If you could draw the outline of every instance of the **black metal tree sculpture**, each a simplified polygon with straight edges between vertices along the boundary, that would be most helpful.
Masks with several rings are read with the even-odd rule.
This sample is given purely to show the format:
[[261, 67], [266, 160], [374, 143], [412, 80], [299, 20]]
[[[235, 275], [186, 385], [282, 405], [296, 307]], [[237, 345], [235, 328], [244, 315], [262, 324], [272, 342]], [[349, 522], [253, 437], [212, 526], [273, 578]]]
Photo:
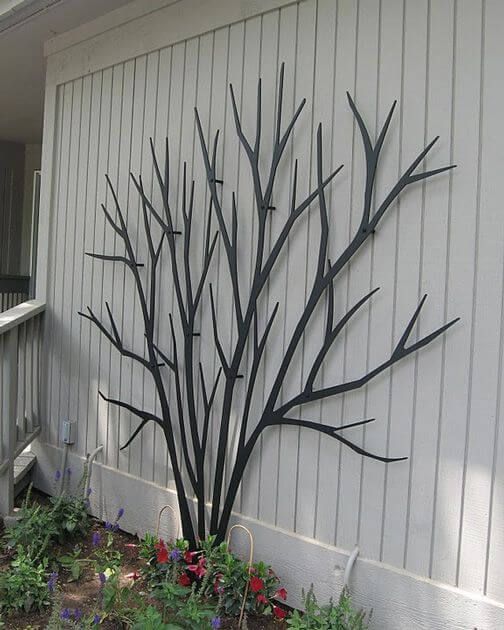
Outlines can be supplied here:
[[[233, 193], [231, 204], [231, 225], [226, 221], [216, 166], [219, 131], [215, 135], [212, 148], [207, 144], [197, 109], [195, 115], [211, 202], [205, 230], [203, 265], [196, 283], [191, 271], [190, 256], [194, 209], [194, 182], [188, 187], [184, 164], [182, 199], [183, 230], [177, 232], [170, 200], [170, 169], [167, 141], [164, 168], [160, 167], [151, 138], [152, 159], [164, 206], [158, 210], [147, 195], [140, 177], [131, 176], [141, 199], [149, 259], [146, 267], [137, 261], [135, 249], [114, 188], [107, 175], [107, 180], [115, 205], [116, 218], [102, 205], [107, 221], [125, 245], [125, 255], [89, 253], [93, 258], [126, 264], [133, 276], [143, 319], [146, 352], [140, 355], [126, 348], [110, 307], [106, 304], [109, 324], [105, 325], [90, 308], [82, 316], [90, 320], [122, 355], [136, 361], [152, 375], [161, 411], [159, 416], [123, 401], [101, 396], [109, 403], [125, 409], [139, 417], [141, 422], [122, 449], [127, 447], [148, 422], [155, 422], [163, 431], [172, 465], [184, 536], [194, 546], [209, 533], [215, 535], [217, 543], [224, 539], [237, 493], [254, 446], [266, 427], [289, 425], [311, 429], [337, 440], [357, 453], [386, 463], [406, 459], [385, 457], [365, 450], [345, 436], [345, 430], [367, 424], [374, 419], [365, 419], [338, 426], [290, 417], [294, 409], [360, 388], [395, 363], [432, 342], [455, 323], [457, 318], [408, 346], [408, 340], [425, 301], [424, 296], [388, 358], [362, 377], [328, 387], [317, 387], [315, 382], [327, 354], [348, 322], [370, 299], [376, 289], [363, 297], [337, 322], [334, 315], [334, 284], [342, 270], [375, 231], [388, 209], [407, 186], [454, 168], [447, 166], [419, 173], [414, 173], [436, 142], [437, 137], [421, 151], [381, 202], [375, 203], [374, 187], [379, 158], [395, 107], [394, 102], [374, 145], [362, 118], [349, 94], [348, 101], [362, 136], [366, 162], [366, 179], [361, 220], [348, 245], [333, 262], [328, 259], [329, 220], [325, 191], [341, 167], [327, 176], [323, 174], [321, 124], [317, 131], [317, 183], [313, 191], [300, 201], [296, 195], [298, 166], [295, 162], [289, 214], [274, 243], [267, 247], [267, 225], [270, 220], [277, 172], [295, 125], [306, 103], [303, 99], [285, 129], [282, 124], [284, 69], [282, 64], [279, 78], [272, 157], [267, 180], [261, 177], [259, 165], [261, 137], [261, 80], [257, 92], [256, 133], [252, 144], [243, 131], [232, 86], [230, 92], [237, 135], [250, 164], [258, 226], [250, 286], [240, 286], [238, 268], [238, 202]], [[274, 307], [263, 330], [259, 331], [258, 308], [262, 294], [289, 236], [301, 217], [313, 205], [318, 205], [320, 229], [316, 268], [308, 295], [259, 415], [251, 417], [251, 405], [258, 374], [280, 304]], [[325, 332], [303, 388], [297, 395], [279, 404], [279, 395], [296, 351], [309, 327], [314, 312], [324, 298], [327, 303]], [[232, 289], [233, 311], [237, 333], [230, 354], [225, 353], [219, 332], [214, 295], [208, 274], [218, 237], [222, 242]], [[170, 353], [158, 346], [156, 334], [156, 293], [160, 255], [165, 240], [168, 246], [176, 309], [168, 318], [172, 341]], [[213, 340], [221, 366], [211, 387], [207, 385], [202, 364], [196, 365], [195, 338], [198, 334], [196, 319], [206, 291], [209, 298]], [[226, 487], [224, 474], [237, 386], [248, 344], [252, 352], [251, 368], [243, 380], [245, 395], [239, 418], [237, 449], [229, 463], [231, 474]], [[213, 479], [210, 520], [206, 523], [205, 466], [212, 409], [217, 396], [221, 401], [217, 424], [218, 448]], [[196, 496], [197, 512], [194, 523], [189, 506], [190, 495]], [[173, 378], [175, 397], [169, 400], [167, 382]], [[203, 400], [202, 417], [197, 414], [197, 395]], [[218, 230], [212, 235], [212, 215], [216, 218]], [[156, 244], [153, 228], [162, 234]], [[178, 338], [174, 317], [183, 334]], [[182, 473], [182, 460], [187, 472], [188, 483]]]

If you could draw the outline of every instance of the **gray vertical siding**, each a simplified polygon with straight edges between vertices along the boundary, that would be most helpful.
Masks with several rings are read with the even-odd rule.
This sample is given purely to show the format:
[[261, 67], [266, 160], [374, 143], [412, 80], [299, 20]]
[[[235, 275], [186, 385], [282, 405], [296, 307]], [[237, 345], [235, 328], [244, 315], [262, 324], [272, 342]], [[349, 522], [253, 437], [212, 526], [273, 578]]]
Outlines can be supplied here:
[[[282, 60], [286, 62], [285, 120], [303, 96], [308, 102], [279, 175], [268, 238], [272, 242], [288, 212], [294, 157], [300, 158], [299, 197], [316, 185], [314, 130], [322, 121], [326, 170], [346, 164], [328, 194], [331, 218], [330, 256], [334, 257], [348, 241], [360, 218], [365, 176], [362, 146], [344, 94], [349, 90], [373, 133], [382, 123], [394, 98], [399, 100], [377, 179], [377, 200], [382, 199], [422, 146], [438, 133], [442, 137], [428, 159], [428, 169], [456, 161], [456, 171], [409, 190], [387, 216], [377, 234], [341, 276], [335, 292], [338, 315], [373, 287], [381, 286], [370, 307], [355, 320], [327, 360], [320, 379], [325, 385], [357, 377], [387, 358], [423, 293], [430, 295], [414, 335], [424, 334], [455, 315], [463, 319], [446, 337], [377, 378], [366, 390], [308, 409], [309, 417], [337, 423], [369, 416], [378, 419], [354, 438], [367, 449], [391, 455], [409, 455], [409, 461], [389, 466], [366, 459], [315, 433], [288, 427], [267, 430], [255, 451], [236, 508], [246, 515], [348, 550], [358, 543], [364, 556], [504, 601], [502, 393], [504, 213], [500, 191], [504, 160], [504, 93], [502, 81], [504, 6], [501, 1], [306, 0], [99, 71], [59, 86], [56, 99], [55, 170], [50, 233], [46, 372], [47, 392], [45, 440], [56, 445], [60, 422], [68, 416], [79, 423], [77, 451], [84, 454], [103, 442], [105, 464], [164, 486], [173, 481], [160, 429], [150, 426], [126, 452], [117, 450], [138, 421], [99, 400], [97, 390], [154, 410], [157, 404], [150, 379], [128, 360], [121, 358], [76, 312], [88, 303], [102, 316], [108, 299], [130, 347], [143, 351], [143, 336], [131, 279], [120, 266], [103, 265], [84, 256], [84, 251], [122, 253], [119, 241], [104, 221], [99, 204], [112, 202], [103, 178], [107, 172], [117, 188], [141, 260], [146, 250], [138, 198], [127, 174], [142, 172], [145, 187], [159, 204], [147, 139], [152, 136], [160, 152], [168, 135], [171, 150], [173, 207], [180, 208], [183, 159], [196, 183], [196, 243], [201, 242], [209, 202], [192, 110], [198, 105], [206, 133], [221, 128], [218, 164], [224, 178], [223, 196], [227, 212], [233, 189], [239, 198], [240, 276], [244, 288], [251, 278], [251, 245], [256, 233], [252, 188], [244, 154], [239, 150], [227, 92], [228, 82], [233, 83], [245, 129], [253, 134], [256, 81], [263, 77], [264, 169], [273, 129], [274, 87]], [[259, 409], [295, 323], [314, 270], [319, 223], [313, 211], [292, 236], [268, 286], [259, 312], [263, 323], [278, 299], [282, 305], [252, 408]], [[227, 349], [235, 338], [225, 257], [219, 246], [211, 274], [216, 289], [219, 325]], [[323, 311], [317, 313], [282, 396], [297, 392], [320, 342]], [[170, 338], [166, 320], [174, 302], [169, 262], [165, 254], [159, 281], [158, 343], [169, 350]], [[208, 296], [204, 298], [198, 353], [209, 379], [219, 367], [211, 342]], [[217, 413], [212, 424], [210, 465], [215, 465]], [[202, 251], [194, 252], [194, 268], [201, 266]]]

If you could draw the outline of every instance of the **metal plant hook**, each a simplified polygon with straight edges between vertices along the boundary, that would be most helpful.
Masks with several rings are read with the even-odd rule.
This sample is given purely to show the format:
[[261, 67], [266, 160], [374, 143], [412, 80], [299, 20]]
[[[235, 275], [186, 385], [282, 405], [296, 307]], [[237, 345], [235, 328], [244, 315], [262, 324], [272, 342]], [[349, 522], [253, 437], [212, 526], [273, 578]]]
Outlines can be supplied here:
[[157, 524], [156, 529], [156, 538], [159, 538], [160, 525], [162, 516], [165, 511], [168, 510], [171, 512], [173, 519], [176, 525], [176, 538], [180, 538], [182, 533], [180, 520], [177, 516], [175, 509], [171, 505], [167, 504], [161, 508], [158, 514]]
[[[253, 536], [251, 532], [246, 526], [239, 524], [234, 524], [229, 530], [227, 538], [227, 542], [228, 550], [230, 547], [231, 535], [234, 530], [240, 529], [246, 532], [249, 538], [249, 551], [248, 572], [249, 577], [250, 575], [253, 561], [254, 545], [254, 541]], [[243, 618], [248, 594], [250, 581], [250, 577], [249, 578], [246, 583], [244, 591], [242, 605], [241, 607], [238, 625], [239, 630], [242, 626]]]

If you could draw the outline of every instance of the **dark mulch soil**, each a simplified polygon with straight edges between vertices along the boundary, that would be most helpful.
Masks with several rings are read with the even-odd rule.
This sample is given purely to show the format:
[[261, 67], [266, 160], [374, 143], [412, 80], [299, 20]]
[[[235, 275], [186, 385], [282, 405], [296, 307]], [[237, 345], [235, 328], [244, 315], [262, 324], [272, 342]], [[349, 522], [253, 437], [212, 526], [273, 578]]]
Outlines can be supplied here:
[[[70, 575], [63, 570], [59, 570], [60, 577], [59, 582], [63, 596], [62, 608], [81, 609], [86, 616], [96, 613], [96, 604], [99, 600], [100, 592], [100, 580], [90, 567], [85, 566], [80, 579], [76, 582], [69, 581]], [[119, 530], [114, 536], [114, 548], [121, 552], [123, 558], [120, 581], [125, 585], [131, 584], [131, 574], [140, 573], [141, 562], [138, 558], [138, 538]], [[3, 621], [5, 630], [43, 630], [46, 626], [50, 616], [50, 610], [47, 611], [12, 615]], [[252, 630], [286, 630], [287, 625], [283, 622], [266, 617], [255, 618], [249, 617], [247, 621], [247, 629]], [[88, 537], [78, 543], [82, 550], [80, 557], [85, 558], [93, 552], [92, 539], [93, 532], [99, 531], [104, 537], [105, 533], [103, 525], [94, 519]], [[6, 570], [13, 556], [0, 548], [0, 571]], [[133, 587], [137, 592], [142, 593], [148, 598], [148, 589], [142, 578], [134, 581]], [[123, 626], [116, 622], [106, 621], [98, 627], [107, 630], [122, 630]], [[73, 550], [75, 543], [68, 543], [57, 548], [57, 555], [65, 555]], [[238, 628], [237, 619], [224, 619], [221, 628]], [[46, 497], [34, 491], [32, 496], [42, 503], [47, 501]], [[3, 534], [0, 524], [0, 536]]]

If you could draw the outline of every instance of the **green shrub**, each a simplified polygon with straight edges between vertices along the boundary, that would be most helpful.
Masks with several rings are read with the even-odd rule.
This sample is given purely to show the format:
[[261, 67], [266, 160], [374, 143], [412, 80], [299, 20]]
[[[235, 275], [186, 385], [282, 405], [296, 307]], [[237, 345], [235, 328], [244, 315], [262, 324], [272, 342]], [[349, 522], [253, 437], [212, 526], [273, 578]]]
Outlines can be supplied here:
[[132, 625], [137, 615], [141, 612], [145, 605], [141, 596], [132, 590], [130, 586], [121, 586], [118, 573], [112, 573], [107, 578], [102, 590], [103, 613], [103, 619], [110, 619], [125, 625], [128, 627]]
[[61, 567], [70, 573], [69, 582], [79, 580], [82, 574], [83, 569], [85, 565], [89, 565], [93, 563], [93, 559], [89, 558], [81, 558], [82, 551], [80, 546], [75, 546], [72, 552], [57, 557], [56, 560]]
[[30, 502], [31, 494], [31, 485], [19, 511], [19, 519], [16, 525], [6, 531], [4, 538], [9, 547], [15, 549], [22, 547], [26, 549], [33, 549], [38, 556], [42, 556], [51, 540], [57, 536], [58, 532], [50, 510], [46, 507]]
[[80, 495], [71, 496], [67, 495], [63, 495], [59, 497], [50, 497], [51, 506], [49, 513], [56, 531], [56, 536], [60, 542], [64, 542], [67, 538], [75, 538], [83, 536], [88, 532], [90, 523], [87, 508], [87, 501]]
[[8, 613], [14, 611], [25, 610], [23, 611], [38, 610], [49, 605], [49, 591], [47, 585], [47, 571], [48, 561], [45, 557], [40, 560], [33, 557], [23, 547], [19, 545], [16, 557], [12, 562], [10, 568], [5, 572], [0, 574], [0, 611]]
[[[75, 496], [67, 494], [50, 498], [50, 506], [43, 506], [31, 501], [31, 486], [30, 486], [19, 513], [19, 519], [15, 526], [8, 530], [5, 537], [8, 546], [15, 549], [19, 546], [34, 550], [40, 558], [51, 544], [77, 538], [86, 534], [89, 528], [90, 522], [87, 510], [88, 502], [79, 491]], [[79, 485], [79, 488], [84, 482], [84, 474]]]
[[336, 605], [332, 600], [326, 605], [320, 605], [317, 601], [312, 585], [307, 594], [303, 593], [303, 601], [305, 612], [294, 611], [291, 616], [287, 621], [288, 626], [294, 630], [366, 630], [368, 627], [369, 617], [364, 611], [355, 609], [351, 601], [348, 591], [344, 589]]
[[285, 589], [279, 589], [279, 580], [270, 566], [263, 562], [254, 563], [249, 569], [248, 564], [239, 558], [230, 551], [226, 543], [222, 543], [220, 546], [204, 549], [206, 553], [208, 570], [212, 577], [209, 585], [214, 593], [219, 597], [220, 607], [223, 613], [230, 616], [236, 616], [240, 614], [247, 582], [248, 586], [245, 608], [246, 613], [263, 614], [271, 614], [273, 607], [273, 598], [279, 599], [285, 599], [286, 595]]
[[143, 610], [137, 611], [134, 618], [134, 622], [130, 630], [178, 630], [179, 627], [172, 624], [170, 625], [165, 624], [161, 615], [157, 609], [152, 606], [149, 606]]
[[217, 602], [205, 597], [203, 588], [197, 589], [194, 582], [192, 589], [167, 581], [156, 589], [154, 596], [163, 606], [163, 621], [167, 621], [169, 627], [191, 630], [205, 630], [220, 627], [220, 620], [217, 615]]

